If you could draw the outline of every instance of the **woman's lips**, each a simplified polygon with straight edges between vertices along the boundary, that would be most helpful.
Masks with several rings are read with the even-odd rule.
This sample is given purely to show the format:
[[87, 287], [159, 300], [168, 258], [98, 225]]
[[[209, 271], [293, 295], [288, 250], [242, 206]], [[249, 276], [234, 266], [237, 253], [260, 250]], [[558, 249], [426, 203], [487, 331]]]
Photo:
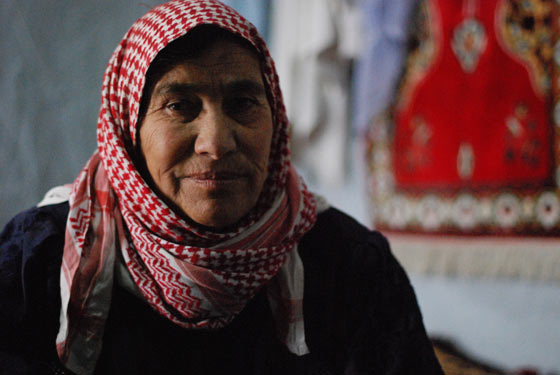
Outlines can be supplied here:
[[227, 171], [228, 172], [211, 172], [194, 173], [188, 174], [185, 178], [189, 181], [193, 182], [198, 185], [211, 190], [218, 189], [227, 188], [239, 183], [243, 179], [247, 177], [246, 174], [239, 173]]

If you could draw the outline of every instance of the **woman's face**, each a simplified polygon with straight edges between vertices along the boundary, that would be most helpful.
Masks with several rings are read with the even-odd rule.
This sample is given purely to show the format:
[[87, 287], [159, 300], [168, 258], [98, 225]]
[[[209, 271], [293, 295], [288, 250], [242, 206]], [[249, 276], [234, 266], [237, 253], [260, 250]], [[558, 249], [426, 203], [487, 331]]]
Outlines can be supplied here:
[[151, 179], [161, 194], [194, 221], [202, 225], [219, 229], [234, 224], [247, 214], [256, 204], [266, 179], [273, 128], [272, 115], [262, 78], [259, 60], [255, 52], [233, 41], [221, 40], [204, 49], [198, 56], [177, 65], [169, 71], [155, 84], [144, 119], [141, 123], [139, 133], [140, 147]]

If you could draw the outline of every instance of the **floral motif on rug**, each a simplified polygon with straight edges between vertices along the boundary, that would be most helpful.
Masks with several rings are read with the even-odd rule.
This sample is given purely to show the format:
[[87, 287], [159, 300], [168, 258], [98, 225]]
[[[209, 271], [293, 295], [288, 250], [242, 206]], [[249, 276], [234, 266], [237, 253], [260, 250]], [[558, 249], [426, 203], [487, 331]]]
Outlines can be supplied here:
[[407, 62], [391, 110], [371, 124], [369, 136], [370, 192], [374, 206], [376, 228], [413, 233], [491, 234], [553, 236], [560, 236], [560, 96], [558, 72], [560, 68], [560, 44], [558, 40], [558, 3], [552, 0], [423, 0], [414, 20]]

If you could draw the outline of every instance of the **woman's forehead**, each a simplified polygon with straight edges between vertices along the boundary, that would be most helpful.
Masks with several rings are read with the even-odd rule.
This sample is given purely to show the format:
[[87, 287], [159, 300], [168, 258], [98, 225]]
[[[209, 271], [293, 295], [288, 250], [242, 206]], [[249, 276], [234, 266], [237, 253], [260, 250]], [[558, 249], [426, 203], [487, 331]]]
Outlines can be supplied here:
[[[146, 72], [141, 107], [148, 104], [150, 98], [156, 86], [170, 79], [174, 75], [182, 75], [182, 79], [194, 81], [210, 72], [215, 75], [229, 75], [229, 80], [244, 78], [262, 82], [262, 61], [260, 53], [249, 41], [230, 31], [214, 25], [201, 25], [194, 28], [184, 35], [170, 42], [166, 47], [159, 51]], [[141, 108], [139, 115], [143, 112]]]
[[194, 86], [207, 86], [216, 83], [229, 85], [238, 82], [246, 82], [246, 87], [255, 86], [259, 86], [264, 89], [259, 59], [254, 52], [244, 47], [230, 41], [217, 41], [203, 51], [197, 56], [178, 61], [171, 67], [169, 71], [160, 78], [156, 84], [156, 92], [160, 91], [170, 84], [176, 81]]

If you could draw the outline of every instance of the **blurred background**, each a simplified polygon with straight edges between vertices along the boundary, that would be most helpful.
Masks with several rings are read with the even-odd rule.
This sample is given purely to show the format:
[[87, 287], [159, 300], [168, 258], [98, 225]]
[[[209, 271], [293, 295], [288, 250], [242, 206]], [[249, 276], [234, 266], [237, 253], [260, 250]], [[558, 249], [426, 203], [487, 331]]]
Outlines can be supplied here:
[[[409, 274], [422, 309], [427, 330], [438, 345], [441, 356], [450, 355], [459, 370], [448, 366], [448, 373], [521, 373], [560, 374], [560, 113], [558, 81], [560, 62], [558, 2], [549, 0], [232, 0], [226, 1], [256, 25], [268, 43], [278, 69], [289, 117], [292, 123], [293, 156], [298, 169], [312, 189], [368, 227], [380, 230], [390, 238], [393, 250]], [[4, 226], [14, 215], [37, 204], [50, 187], [72, 182], [94, 150], [102, 75], [110, 55], [130, 25], [159, 1], [101, 0], [78, 2], [66, 0], [8, 0], [0, 2], [0, 73], [0, 226]]]

